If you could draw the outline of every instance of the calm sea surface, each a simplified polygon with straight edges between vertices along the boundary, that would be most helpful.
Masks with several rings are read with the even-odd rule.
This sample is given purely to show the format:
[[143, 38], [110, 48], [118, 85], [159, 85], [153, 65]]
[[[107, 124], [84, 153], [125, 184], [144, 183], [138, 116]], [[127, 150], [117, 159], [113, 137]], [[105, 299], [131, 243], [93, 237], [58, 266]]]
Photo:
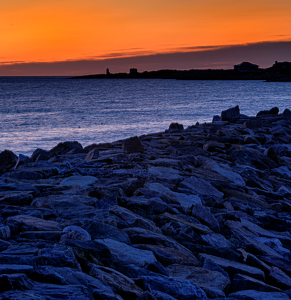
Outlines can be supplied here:
[[260, 81], [193, 81], [130, 79], [71, 80], [60, 77], [0, 77], [0, 150], [9, 149], [17, 153], [29, 155], [37, 148], [50, 149], [60, 141], [77, 140], [84, 146], [94, 143], [108, 142], [132, 136], [162, 131], [168, 128], [171, 122], [178, 122], [186, 126], [201, 122], [211, 121], [213, 116], [234, 105], [239, 105], [243, 114], [254, 115], [260, 110], [269, 109], [277, 105], [281, 112], [286, 108], [291, 108], [291, 83], [268, 83]]

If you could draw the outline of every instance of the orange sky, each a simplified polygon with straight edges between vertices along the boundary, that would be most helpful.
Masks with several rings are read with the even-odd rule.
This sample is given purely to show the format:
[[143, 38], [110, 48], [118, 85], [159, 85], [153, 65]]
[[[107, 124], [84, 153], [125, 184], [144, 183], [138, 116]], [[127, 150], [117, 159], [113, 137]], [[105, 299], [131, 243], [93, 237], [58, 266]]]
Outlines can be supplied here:
[[226, 0], [105, 0], [52, 0], [48, 1], [38, 0], [0, 0], [0, 65], [12, 62], [52, 62], [87, 59], [99, 59], [160, 53], [189, 51], [190, 47], [198, 47], [224, 45], [233, 45], [266, 41], [272, 41], [291, 40], [291, 0], [246, 0], [242, 1]]

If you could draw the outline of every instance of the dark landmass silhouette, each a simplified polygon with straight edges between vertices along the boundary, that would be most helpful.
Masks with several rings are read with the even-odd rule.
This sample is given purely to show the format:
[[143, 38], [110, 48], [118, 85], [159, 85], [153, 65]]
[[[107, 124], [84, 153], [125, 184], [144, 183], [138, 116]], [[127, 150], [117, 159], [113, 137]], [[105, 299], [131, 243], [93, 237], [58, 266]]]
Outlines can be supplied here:
[[156, 71], [145, 71], [140, 73], [134, 68], [130, 69], [130, 73], [110, 73], [109, 69], [106, 70], [106, 74], [97, 74], [72, 77], [69, 79], [166, 79], [189, 80], [264, 80], [270, 82], [291, 82], [291, 62], [278, 62], [276, 61], [274, 65], [265, 69], [259, 68], [259, 66], [246, 62], [244, 62], [238, 65], [235, 65], [233, 69], [202, 69], [180, 70], [165, 69]]

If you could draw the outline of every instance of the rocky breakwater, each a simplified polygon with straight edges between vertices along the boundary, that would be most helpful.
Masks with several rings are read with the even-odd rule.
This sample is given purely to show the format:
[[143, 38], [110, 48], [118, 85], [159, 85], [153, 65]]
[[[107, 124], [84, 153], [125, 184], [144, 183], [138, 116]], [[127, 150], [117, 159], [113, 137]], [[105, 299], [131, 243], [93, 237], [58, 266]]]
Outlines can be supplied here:
[[84, 148], [77, 142], [62, 142], [49, 151], [37, 149], [30, 158], [7, 150], [0, 152], [0, 299], [105, 299], [109, 300], [134, 299], [142, 300], [239, 299], [290, 299], [291, 289], [291, 111], [287, 109], [282, 113], [276, 108], [258, 113], [256, 117], [249, 117], [241, 114], [238, 106], [214, 116], [213, 123], [192, 125], [185, 130], [181, 124], [172, 123], [167, 131], [105, 144], [94, 144]]

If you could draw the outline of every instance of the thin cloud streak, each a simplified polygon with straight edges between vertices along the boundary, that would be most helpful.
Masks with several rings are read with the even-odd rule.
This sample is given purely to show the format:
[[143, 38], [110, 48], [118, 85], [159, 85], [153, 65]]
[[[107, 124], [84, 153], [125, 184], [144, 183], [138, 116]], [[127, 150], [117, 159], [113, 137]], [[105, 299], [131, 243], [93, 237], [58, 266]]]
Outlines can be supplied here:
[[0, 61], [0, 65], [9, 64], [26, 63], [25, 61]]
[[112, 73], [123, 72], [128, 72], [129, 68], [135, 67], [141, 72], [146, 70], [171, 69], [178, 69], [182, 70], [193, 69], [204, 69], [208, 68], [219, 69], [233, 68], [233, 65], [245, 61], [249, 61], [258, 64], [262, 68], [271, 66], [276, 61], [291, 61], [291, 41], [275, 41], [271, 42], [262, 42], [250, 44], [223, 46], [182, 47], [175, 52], [161, 53], [155, 53], [139, 54], [146, 52], [134, 51], [126, 52], [134, 55], [128, 57], [120, 56], [110, 56], [114, 54], [112, 53], [102, 58], [97, 56], [89, 59], [77, 60], [70, 60], [58, 62], [40, 62], [20, 63], [0, 65], [0, 76], [72, 76], [92, 74], [105, 73], [106, 68], [109, 68]]

